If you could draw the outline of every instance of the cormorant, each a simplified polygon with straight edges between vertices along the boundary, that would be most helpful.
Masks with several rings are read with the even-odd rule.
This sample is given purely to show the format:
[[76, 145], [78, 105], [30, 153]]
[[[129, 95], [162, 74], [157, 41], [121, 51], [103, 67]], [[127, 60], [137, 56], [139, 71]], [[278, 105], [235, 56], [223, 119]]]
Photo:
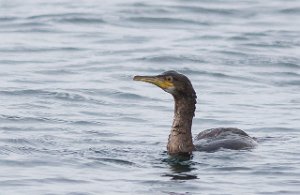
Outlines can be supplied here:
[[192, 154], [192, 151], [196, 150], [205, 151], [214, 151], [223, 148], [236, 150], [254, 148], [257, 144], [254, 138], [250, 137], [247, 133], [240, 129], [234, 128], [214, 128], [205, 130], [199, 133], [195, 138], [193, 144], [191, 129], [192, 125], [192, 121], [196, 107], [196, 93], [190, 81], [186, 76], [175, 71], [171, 70], [156, 76], [135, 76], [132, 80], [151, 83], [161, 88], [165, 91], [173, 95], [175, 102], [175, 107], [173, 123], [169, 137], [167, 147], [168, 154]]

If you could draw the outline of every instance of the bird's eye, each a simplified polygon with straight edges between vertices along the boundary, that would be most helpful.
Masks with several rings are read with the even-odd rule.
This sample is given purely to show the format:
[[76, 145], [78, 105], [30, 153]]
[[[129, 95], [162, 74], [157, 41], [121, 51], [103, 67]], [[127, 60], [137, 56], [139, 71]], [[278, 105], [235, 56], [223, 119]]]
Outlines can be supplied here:
[[167, 76], [166, 79], [167, 81], [172, 82], [173, 81], [173, 77], [169, 76]]

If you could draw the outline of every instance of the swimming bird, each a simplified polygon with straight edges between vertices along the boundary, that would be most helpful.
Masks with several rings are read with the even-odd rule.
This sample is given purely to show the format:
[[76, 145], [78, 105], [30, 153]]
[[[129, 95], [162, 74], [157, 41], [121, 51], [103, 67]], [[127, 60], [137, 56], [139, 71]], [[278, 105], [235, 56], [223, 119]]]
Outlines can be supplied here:
[[240, 129], [236, 128], [214, 128], [205, 130], [199, 133], [195, 138], [193, 143], [191, 128], [196, 106], [196, 93], [190, 80], [184, 75], [175, 71], [171, 70], [155, 76], [134, 76], [133, 80], [151, 83], [159, 87], [173, 96], [175, 102], [174, 117], [168, 141], [167, 148], [168, 154], [192, 154], [192, 152], [196, 150], [205, 151], [215, 151], [221, 148], [237, 150], [254, 148], [257, 144], [254, 138], [250, 137], [247, 133]]

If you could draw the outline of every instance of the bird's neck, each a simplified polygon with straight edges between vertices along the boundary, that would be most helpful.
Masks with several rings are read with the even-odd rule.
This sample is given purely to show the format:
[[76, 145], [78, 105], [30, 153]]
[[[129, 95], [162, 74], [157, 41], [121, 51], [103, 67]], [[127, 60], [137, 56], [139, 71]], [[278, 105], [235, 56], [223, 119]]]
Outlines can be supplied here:
[[191, 154], [194, 149], [191, 130], [193, 117], [194, 117], [194, 113], [196, 108], [195, 103], [196, 105], [196, 98], [194, 97], [174, 97], [175, 102], [175, 106], [174, 117], [172, 128], [170, 133], [167, 147], [169, 155], [170, 154], [178, 154], [182, 153], [187, 154], [185, 153]]

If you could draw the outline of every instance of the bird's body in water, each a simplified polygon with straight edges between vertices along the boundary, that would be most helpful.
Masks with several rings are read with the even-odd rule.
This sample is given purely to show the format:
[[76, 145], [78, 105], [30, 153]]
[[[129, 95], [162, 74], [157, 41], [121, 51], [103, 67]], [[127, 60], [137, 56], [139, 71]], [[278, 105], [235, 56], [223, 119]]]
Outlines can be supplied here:
[[173, 95], [175, 102], [174, 119], [168, 141], [167, 149], [169, 154], [191, 154], [194, 150], [211, 151], [217, 150], [221, 148], [234, 149], [236, 150], [253, 148], [257, 144], [255, 140], [242, 130], [235, 128], [215, 128], [202, 131], [196, 136], [193, 143], [191, 130], [192, 124], [192, 119], [193, 119], [196, 107], [196, 93], [190, 81], [186, 76], [175, 71], [168, 71], [156, 76], [135, 76], [133, 80], [151, 83], [161, 88], [165, 91]]

